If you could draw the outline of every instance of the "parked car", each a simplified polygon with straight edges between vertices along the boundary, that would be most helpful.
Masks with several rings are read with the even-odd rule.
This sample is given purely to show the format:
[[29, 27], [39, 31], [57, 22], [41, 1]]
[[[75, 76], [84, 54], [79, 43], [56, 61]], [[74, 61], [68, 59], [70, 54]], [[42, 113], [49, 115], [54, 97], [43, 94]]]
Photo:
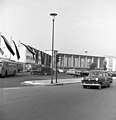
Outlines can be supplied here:
[[82, 76], [80, 77], [87, 76], [89, 75], [89, 72], [85, 69], [79, 69], [81, 70], [76, 70], [76, 76]]
[[112, 77], [116, 77], [116, 71], [107, 71]]
[[61, 73], [65, 72], [64, 71], [63, 69], [58, 68], [58, 72]]
[[88, 76], [87, 77], [83, 77], [81, 83], [83, 87], [83, 88], [87, 88], [93, 86], [95, 86], [99, 88], [97, 89], [101, 89], [101, 88], [106, 86], [109, 87], [110, 87], [111, 83], [113, 83], [113, 78], [109, 75], [107, 71], [101, 70], [94, 70], [90, 71]]
[[66, 71], [66, 74], [71, 75], [75, 75], [76, 73], [76, 69], [70, 69]]
[[31, 74], [38, 74], [47, 75], [51, 75], [51, 69], [52, 68], [43, 66], [40, 64], [41, 65], [37, 64], [39, 65], [33, 65], [31, 69]]
[[[63, 73], [65, 71], [63, 69], [57, 68], [57, 73]], [[56, 73], [56, 68], [53, 68], [54, 73]]]

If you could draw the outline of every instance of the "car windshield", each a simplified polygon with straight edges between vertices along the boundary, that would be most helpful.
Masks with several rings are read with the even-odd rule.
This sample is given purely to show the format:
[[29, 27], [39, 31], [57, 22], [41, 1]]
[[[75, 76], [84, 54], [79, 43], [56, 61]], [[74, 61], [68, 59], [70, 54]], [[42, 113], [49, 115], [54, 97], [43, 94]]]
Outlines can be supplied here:
[[89, 76], [103, 76], [103, 73], [99, 72], [91, 72], [90, 71]]

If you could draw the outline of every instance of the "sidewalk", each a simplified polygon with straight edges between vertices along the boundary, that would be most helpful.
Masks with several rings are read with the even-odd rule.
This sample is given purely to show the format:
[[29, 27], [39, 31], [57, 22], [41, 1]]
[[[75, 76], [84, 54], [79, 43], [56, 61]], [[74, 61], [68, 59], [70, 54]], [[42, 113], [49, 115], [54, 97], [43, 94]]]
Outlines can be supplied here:
[[70, 79], [57, 79], [57, 83], [56, 84], [56, 79], [53, 80], [53, 83], [51, 83], [51, 80], [37, 80], [29, 81], [25, 81], [20, 84], [25, 85], [31, 85], [44, 86], [53, 86], [58, 85], [71, 84], [77, 83], [81, 82], [81, 78], [74, 78]]

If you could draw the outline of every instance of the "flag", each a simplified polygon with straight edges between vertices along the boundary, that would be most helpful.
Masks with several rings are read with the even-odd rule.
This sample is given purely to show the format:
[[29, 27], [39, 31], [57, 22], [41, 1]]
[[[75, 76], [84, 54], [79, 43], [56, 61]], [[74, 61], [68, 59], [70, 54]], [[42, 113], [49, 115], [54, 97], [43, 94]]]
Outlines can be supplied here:
[[45, 53], [41, 51], [40, 50], [41, 58], [41, 64], [45, 65]]
[[51, 66], [51, 55], [49, 55], [49, 66]]
[[17, 58], [19, 61], [20, 55], [18, 49], [14, 41], [12, 40], [14, 44], [16, 51]]
[[37, 55], [36, 54], [36, 49], [28, 45], [28, 47], [32, 50], [33, 54]]
[[0, 47], [0, 51], [3, 56], [4, 52], [3, 51]]
[[40, 51], [36, 50], [35, 60], [35, 64], [36, 62], [38, 65], [38, 60], [39, 52]]
[[6, 38], [2, 35], [1, 36], [3, 39], [6, 45], [6, 46], [8, 49], [12, 54], [14, 57], [15, 54], [11, 46]]
[[28, 49], [30, 49], [33, 56], [33, 59], [37, 59], [35, 57], [36, 53], [34, 49], [35, 48], [30, 47], [32, 46], [27, 45]]
[[41, 64], [45, 65], [44, 64], [44, 62], [43, 53], [44, 52], [40, 51], [41, 57]]
[[49, 66], [49, 56], [50, 55], [46, 54], [46, 66]]
[[24, 45], [27, 49], [28, 51], [32, 53], [33, 57], [34, 60], [34, 56], [35, 54], [29, 45], [26, 45], [22, 43], [20, 44]]

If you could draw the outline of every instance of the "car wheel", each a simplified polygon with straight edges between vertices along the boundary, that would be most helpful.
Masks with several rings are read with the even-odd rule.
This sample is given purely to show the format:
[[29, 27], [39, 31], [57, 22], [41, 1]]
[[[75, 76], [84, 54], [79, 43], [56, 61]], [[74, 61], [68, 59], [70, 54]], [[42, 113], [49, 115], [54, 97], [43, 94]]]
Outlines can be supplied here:
[[87, 88], [87, 86], [83, 85], [83, 88]]
[[98, 88], [98, 90], [101, 90], [101, 85], [99, 85]]
[[110, 87], [110, 84], [108, 84], [108, 87]]
[[4, 78], [7, 77], [7, 72], [6, 70], [3, 76]]

